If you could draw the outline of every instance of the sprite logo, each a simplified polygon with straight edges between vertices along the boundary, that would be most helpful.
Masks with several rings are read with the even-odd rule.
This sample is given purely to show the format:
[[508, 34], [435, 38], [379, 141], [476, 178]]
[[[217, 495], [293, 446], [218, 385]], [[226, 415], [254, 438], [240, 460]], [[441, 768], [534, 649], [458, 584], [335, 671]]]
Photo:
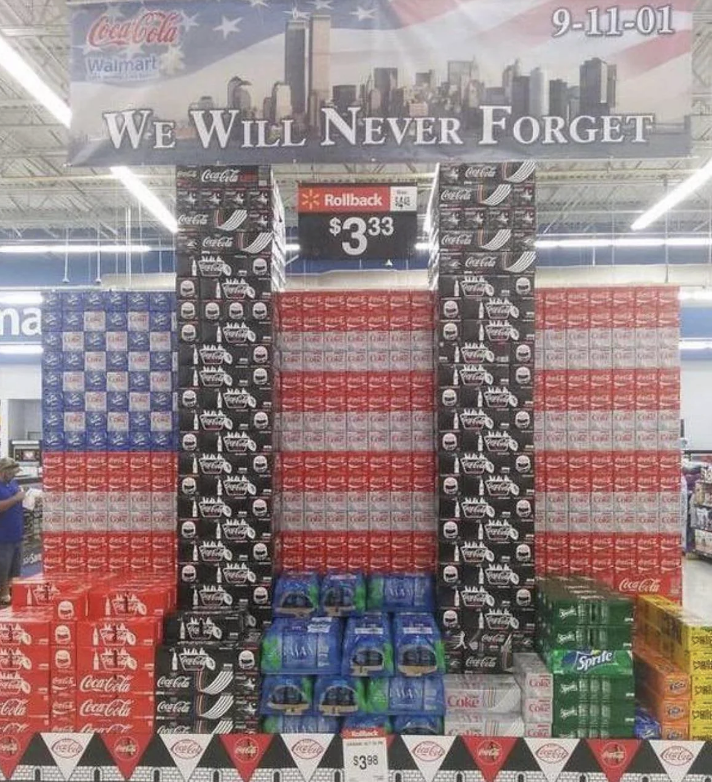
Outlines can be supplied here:
[[594, 668], [612, 663], [614, 658], [613, 653], [609, 651], [602, 651], [595, 654], [582, 652], [575, 652], [574, 666], [576, 671], [582, 673], [586, 673]]

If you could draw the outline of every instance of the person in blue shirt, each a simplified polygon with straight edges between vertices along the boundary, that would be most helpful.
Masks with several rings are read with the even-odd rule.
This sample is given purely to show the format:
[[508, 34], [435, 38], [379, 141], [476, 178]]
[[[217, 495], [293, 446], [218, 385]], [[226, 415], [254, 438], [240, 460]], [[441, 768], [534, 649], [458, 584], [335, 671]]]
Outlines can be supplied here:
[[0, 607], [10, 603], [10, 588], [12, 580], [20, 575], [22, 556], [22, 544], [24, 529], [23, 509], [22, 504], [25, 494], [15, 479], [20, 469], [18, 464], [12, 459], [5, 457], [0, 459]]

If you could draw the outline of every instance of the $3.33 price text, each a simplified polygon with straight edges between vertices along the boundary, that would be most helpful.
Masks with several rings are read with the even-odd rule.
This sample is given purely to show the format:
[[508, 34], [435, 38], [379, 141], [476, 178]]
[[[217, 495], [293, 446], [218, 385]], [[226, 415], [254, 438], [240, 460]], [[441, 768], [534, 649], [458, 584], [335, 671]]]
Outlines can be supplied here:
[[394, 220], [391, 215], [366, 217], [354, 216], [344, 218], [332, 217], [329, 222], [329, 233], [335, 237], [343, 237], [341, 244], [343, 251], [350, 256], [362, 256], [368, 248], [370, 238], [394, 236]]
[[570, 8], [564, 7], [557, 8], [552, 14], [553, 38], [558, 38], [571, 33], [580, 33], [588, 37], [618, 37], [631, 32], [644, 36], [671, 35], [675, 33], [673, 4], [663, 6], [643, 5], [631, 10], [622, 10], [619, 6], [587, 8], [581, 16], [575, 15]]

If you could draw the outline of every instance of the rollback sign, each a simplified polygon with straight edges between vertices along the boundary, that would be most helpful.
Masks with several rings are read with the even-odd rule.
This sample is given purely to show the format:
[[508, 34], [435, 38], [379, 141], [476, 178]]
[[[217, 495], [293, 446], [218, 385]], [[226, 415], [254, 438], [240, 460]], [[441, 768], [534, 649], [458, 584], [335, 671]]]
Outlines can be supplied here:
[[298, 231], [301, 257], [312, 259], [363, 261], [371, 260], [408, 259], [414, 251], [418, 228], [417, 219], [418, 197], [417, 186], [375, 184], [371, 185], [309, 184], [298, 187]]
[[475, 0], [416, 2], [412, 0], [208, 0], [204, 2], [145, 2], [74, 6], [72, 21], [70, 160], [77, 165], [216, 163], [254, 164], [288, 162], [443, 160], [503, 160], [533, 158], [658, 157], [688, 154], [690, 148], [692, 0], [675, 0], [659, 5], [630, 0], [599, 4], [586, 0], [541, 3], [536, 0]]

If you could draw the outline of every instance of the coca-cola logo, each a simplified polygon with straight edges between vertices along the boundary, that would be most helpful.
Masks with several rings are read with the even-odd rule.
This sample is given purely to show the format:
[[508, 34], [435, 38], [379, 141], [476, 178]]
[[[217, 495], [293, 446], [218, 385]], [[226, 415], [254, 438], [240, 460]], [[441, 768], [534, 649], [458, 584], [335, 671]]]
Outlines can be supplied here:
[[470, 191], [465, 188], [450, 188], [442, 190], [440, 197], [441, 202], [470, 202]]
[[294, 744], [291, 749], [292, 754], [297, 757], [304, 760], [312, 760], [321, 756], [324, 751], [324, 747], [318, 742], [312, 739], [301, 739]]
[[569, 755], [568, 751], [562, 746], [556, 743], [547, 743], [537, 749], [535, 754], [538, 759], [545, 763], [553, 764], [562, 763]]
[[256, 741], [246, 737], [238, 740], [233, 747], [233, 753], [236, 759], [243, 761], [249, 761], [254, 759], [259, 754], [259, 747]]
[[465, 662], [466, 668], [473, 668], [479, 670], [490, 670], [498, 667], [498, 661], [496, 657], [468, 657]]
[[175, 702], [159, 702], [157, 705], [157, 713], [161, 715], [175, 716], [180, 715], [188, 715], [191, 711], [191, 704], [187, 701], [177, 701]]
[[79, 683], [79, 691], [83, 693], [124, 694], [131, 692], [131, 677], [124, 675], [115, 675], [108, 677], [96, 677], [91, 675], [87, 675], [82, 678]]
[[215, 170], [207, 168], [202, 173], [201, 178], [201, 182], [205, 183], [222, 184], [235, 184], [240, 182], [240, 177], [241, 173], [239, 168], [217, 169]]
[[0, 757], [7, 758], [11, 758], [17, 755], [21, 749], [19, 743], [13, 736], [3, 736], [0, 740]]
[[682, 745], [674, 745], [666, 748], [660, 755], [661, 760], [667, 764], [674, 766], [683, 766], [688, 764], [693, 760], [694, 754]]
[[53, 754], [61, 758], [67, 759], [71, 759], [81, 754], [83, 750], [81, 744], [72, 738], [61, 738], [52, 744], [50, 748]]
[[180, 35], [181, 14], [177, 12], [149, 11], [143, 11], [129, 19], [117, 20], [108, 14], [103, 14], [92, 24], [87, 34], [87, 42], [92, 48], [115, 47], [125, 47], [133, 44], [152, 45], [172, 45], [178, 42]]
[[627, 757], [625, 746], [619, 743], [611, 742], [613, 743], [606, 744], [601, 751], [601, 759], [606, 765], [615, 767], [620, 766], [624, 763]]
[[497, 168], [493, 166], [470, 166], [465, 169], [464, 176], [465, 179], [486, 179], [495, 177], [497, 174]]
[[125, 736], [118, 739], [114, 744], [114, 752], [117, 757], [128, 760], [133, 758], [138, 754], [139, 750], [138, 744], [132, 737]]
[[433, 762], [442, 758], [445, 753], [444, 748], [436, 742], [432, 741], [423, 741], [416, 745], [412, 751], [413, 756], [422, 761]]
[[444, 234], [441, 238], [441, 246], [446, 247], [458, 247], [467, 246], [471, 244], [474, 238], [472, 233], [464, 232], [457, 233]]
[[170, 747], [172, 754], [181, 759], [188, 760], [194, 759], [200, 755], [202, 751], [201, 745], [193, 739], [181, 739]]
[[111, 718], [127, 718], [131, 716], [132, 708], [134, 701], [126, 699], [116, 699], [106, 702], [96, 702], [92, 700], [88, 700], [81, 702], [79, 709], [80, 716], [89, 716]]
[[498, 763], [503, 753], [502, 747], [497, 741], [487, 741], [479, 746], [476, 753], [478, 761], [484, 764], [494, 764]]
[[206, 249], [231, 249], [233, 246], [233, 237], [229, 236], [222, 237], [204, 237], [201, 245]]
[[5, 699], [0, 704], [0, 717], [23, 717], [27, 715], [27, 709], [28, 703], [26, 699], [14, 698], [11, 698]]
[[186, 676], [164, 676], [159, 677], [156, 682], [156, 690], [188, 689], [192, 684], [192, 680]]
[[209, 215], [205, 213], [196, 213], [192, 214], [179, 214], [177, 221], [179, 226], [207, 226], [209, 223]]
[[635, 578], [625, 577], [619, 582], [618, 591], [630, 593], [649, 594], [656, 594], [660, 593], [662, 585], [660, 578], [646, 577], [648, 578]]
[[548, 713], [550, 709], [550, 705], [548, 701], [534, 701], [529, 703], [529, 711], [533, 714]]

